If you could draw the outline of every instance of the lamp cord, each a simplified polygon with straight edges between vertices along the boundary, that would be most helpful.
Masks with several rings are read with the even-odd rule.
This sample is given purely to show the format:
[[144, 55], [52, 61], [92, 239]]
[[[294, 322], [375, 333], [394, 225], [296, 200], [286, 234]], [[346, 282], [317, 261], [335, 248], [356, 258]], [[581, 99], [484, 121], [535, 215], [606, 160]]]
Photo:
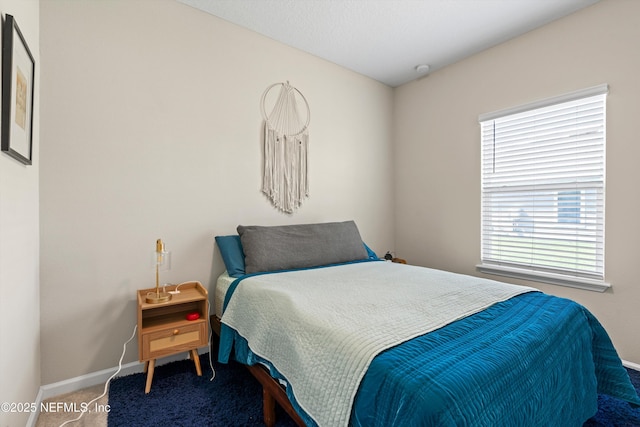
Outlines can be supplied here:
[[[210, 367], [212, 371], [212, 375], [209, 381], [213, 381], [216, 375], [215, 368], [214, 370], [212, 359], [212, 347], [211, 349], [212, 339], [213, 333], [211, 325], [209, 325], [209, 361]], [[210, 304], [207, 304], [207, 321], [210, 322]]]
[[[104, 389], [103, 393], [99, 396], [93, 399], [86, 404], [87, 408], [93, 403], [106, 395], [108, 390], [108, 386], [111, 380], [121, 371], [122, 367], [122, 362], [126, 352], [126, 347], [129, 342], [135, 337], [137, 329], [137, 324], [133, 327], [133, 332], [131, 336], [123, 345], [123, 350], [119, 360], [118, 367], [117, 371], [109, 377], [105, 383]], [[86, 411], [82, 411], [79, 416], [74, 419], [65, 422], [58, 427], [63, 427], [69, 423], [79, 421]]]

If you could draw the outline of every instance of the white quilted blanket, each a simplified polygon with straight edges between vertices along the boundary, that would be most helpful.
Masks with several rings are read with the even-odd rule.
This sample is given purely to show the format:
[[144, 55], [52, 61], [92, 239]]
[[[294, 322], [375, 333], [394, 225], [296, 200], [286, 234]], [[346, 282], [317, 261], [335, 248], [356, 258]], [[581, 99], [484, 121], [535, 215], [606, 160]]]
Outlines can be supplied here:
[[414, 266], [382, 262], [366, 262], [332, 267], [255, 276], [244, 279], [237, 288], [221, 320], [245, 338], [253, 352], [271, 362], [290, 384], [299, 405], [321, 426], [347, 426], [353, 401], [360, 382], [372, 359], [381, 351], [482, 310], [496, 303], [535, 289]]

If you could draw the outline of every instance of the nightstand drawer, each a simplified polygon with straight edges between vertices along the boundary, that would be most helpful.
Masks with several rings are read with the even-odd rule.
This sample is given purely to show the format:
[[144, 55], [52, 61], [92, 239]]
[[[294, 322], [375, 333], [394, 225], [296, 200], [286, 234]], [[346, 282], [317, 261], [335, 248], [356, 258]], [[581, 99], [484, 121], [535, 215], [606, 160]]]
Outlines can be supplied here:
[[142, 338], [142, 360], [152, 359], [175, 353], [181, 351], [186, 351], [198, 347], [206, 345], [207, 341], [206, 323], [201, 321], [196, 323], [173, 327], [150, 333], [144, 334]]

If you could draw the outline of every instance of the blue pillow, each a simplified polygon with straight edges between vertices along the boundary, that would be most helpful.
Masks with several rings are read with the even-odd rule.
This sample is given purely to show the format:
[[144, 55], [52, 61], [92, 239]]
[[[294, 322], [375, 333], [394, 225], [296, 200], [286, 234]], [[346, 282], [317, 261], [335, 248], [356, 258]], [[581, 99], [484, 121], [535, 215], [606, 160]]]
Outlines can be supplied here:
[[216, 236], [215, 240], [218, 246], [228, 274], [232, 277], [238, 277], [245, 274], [245, 264], [244, 255], [239, 235], [229, 235], [227, 236]]
[[375, 252], [370, 248], [369, 248], [367, 244], [363, 242], [363, 243], [368, 255], [368, 259], [373, 260], [379, 260], [379, 258]]

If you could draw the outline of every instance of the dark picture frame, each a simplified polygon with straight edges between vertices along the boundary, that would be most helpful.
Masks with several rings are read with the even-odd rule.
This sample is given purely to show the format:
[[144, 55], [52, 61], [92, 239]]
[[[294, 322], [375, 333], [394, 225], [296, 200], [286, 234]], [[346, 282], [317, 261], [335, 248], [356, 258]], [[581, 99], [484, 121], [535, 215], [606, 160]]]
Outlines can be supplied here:
[[4, 21], [2, 43], [2, 102], [1, 125], [1, 150], [27, 166], [32, 164], [33, 142], [33, 117], [34, 99], [35, 61], [23, 36], [13, 16], [7, 14]]

